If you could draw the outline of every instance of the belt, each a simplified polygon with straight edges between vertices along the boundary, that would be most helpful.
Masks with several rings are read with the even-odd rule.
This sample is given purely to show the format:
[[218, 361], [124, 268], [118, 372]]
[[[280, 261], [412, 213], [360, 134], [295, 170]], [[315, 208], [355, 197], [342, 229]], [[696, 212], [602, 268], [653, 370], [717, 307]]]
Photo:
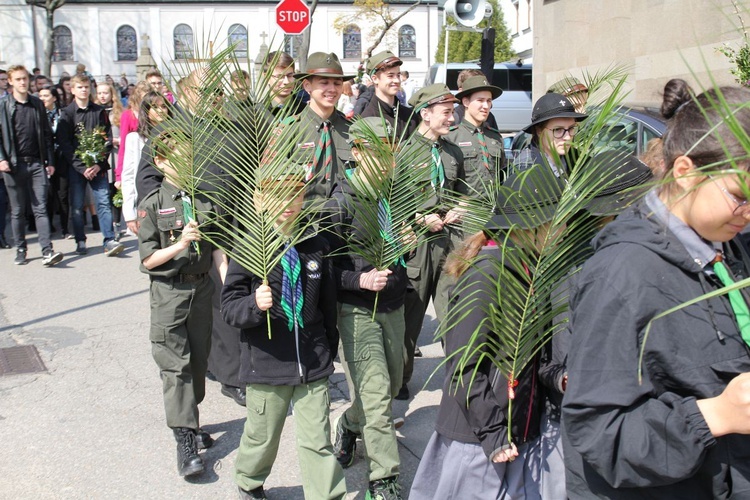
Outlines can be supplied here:
[[32, 157], [18, 157], [17, 159], [19, 162], [23, 162], [27, 164], [36, 163], [41, 163], [41, 159], [40, 158]]
[[187, 284], [199, 282], [208, 276], [208, 273], [194, 274], [182, 274], [182, 273], [170, 278], [164, 277], [153, 277], [154, 280], [172, 284], [175, 283]]

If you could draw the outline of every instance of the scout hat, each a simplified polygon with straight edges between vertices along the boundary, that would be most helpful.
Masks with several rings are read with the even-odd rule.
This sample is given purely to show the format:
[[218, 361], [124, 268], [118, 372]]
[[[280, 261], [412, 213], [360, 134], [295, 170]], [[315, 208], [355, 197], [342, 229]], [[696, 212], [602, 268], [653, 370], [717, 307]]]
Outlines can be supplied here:
[[495, 209], [495, 213], [485, 226], [484, 230], [491, 233], [512, 228], [527, 229], [532, 229], [552, 220], [562, 192], [563, 182], [554, 175], [550, 168], [544, 165], [535, 165], [531, 168], [518, 172], [511, 173], [499, 190]]
[[588, 87], [584, 84], [574, 77], [567, 77], [555, 83], [548, 89], [547, 93], [556, 93], [561, 94], [567, 97], [580, 92], [588, 92]]
[[344, 75], [342, 67], [336, 54], [332, 53], [316, 52], [308, 56], [307, 65], [304, 71], [294, 74], [295, 79], [304, 79], [312, 76], [316, 76], [332, 78], [342, 78], [344, 81], [354, 79], [356, 75]]
[[415, 112], [435, 104], [446, 103], [454, 103], [458, 101], [445, 84], [434, 84], [429, 86], [422, 88], [415, 92], [413, 96], [408, 100], [409, 105], [413, 107]]
[[480, 91], [490, 91], [493, 100], [500, 96], [504, 92], [500, 88], [489, 84], [489, 83], [485, 75], [479, 75], [470, 77], [464, 82], [462, 91], [457, 93], [456, 96], [459, 100], [464, 97], [468, 97], [475, 92]]
[[382, 51], [370, 57], [367, 62], [366, 66], [366, 70], [369, 75], [372, 75], [379, 70], [402, 65], [403, 61], [390, 51]]
[[354, 121], [349, 128], [349, 134], [348, 143], [367, 144], [371, 138], [376, 136], [382, 140], [389, 141], [394, 138], [394, 131], [392, 126], [383, 117], [368, 117], [364, 118], [360, 118]]
[[595, 169], [598, 173], [596, 177], [600, 180], [602, 188], [598, 190], [585, 207], [590, 214], [596, 216], [605, 216], [616, 215], [639, 198], [651, 187], [649, 182], [653, 180], [652, 171], [647, 165], [625, 150], [612, 150], [594, 156], [586, 169]]
[[266, 164], [261, 164], [257, 171], [258, 178], [257, 181], [260, 186], [266, 186], [274, 184], [291, 186], [296, 185], [304, 186], [306, 183], [306, 173], [303, 166], [292, 163], [287, 164], [282, 168], [277, 164], [272, 163]]
[[548, 93], [539, 98], [534, 106], [531, 119], [532, 123], [523, 129], [526, 132], [532, 134], [535, 126], [554, 118], [573, 118], [577, 121], [585, 119], [588, 115], [581, 113], [577, 113], [573, 104], [569, 99], [561, 94], [555, 93]]

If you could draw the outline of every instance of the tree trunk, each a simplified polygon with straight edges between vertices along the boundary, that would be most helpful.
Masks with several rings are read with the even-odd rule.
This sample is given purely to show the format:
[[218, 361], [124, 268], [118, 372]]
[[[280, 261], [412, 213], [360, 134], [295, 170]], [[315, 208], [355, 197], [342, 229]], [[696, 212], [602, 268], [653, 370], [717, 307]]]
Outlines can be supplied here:
[[319, 0], [312, 0], [310, 7], [310, 24], [307, 29], [306, 28], [302, 34], [302, 40], [299, 52], [297, 55], [298, 67], [299, 70], [304, 70], [307, 65], [307, 58], [309, 53], [312, 23], [314, 18], [314, 14]]
[[43, 74], [51, 78], [52, 74], [51, 69], [52, 56], [54, 51], [54, 10], [51, 10], [45, 5], [46, 19], [46, 39], [44, 53], [44, 65]]

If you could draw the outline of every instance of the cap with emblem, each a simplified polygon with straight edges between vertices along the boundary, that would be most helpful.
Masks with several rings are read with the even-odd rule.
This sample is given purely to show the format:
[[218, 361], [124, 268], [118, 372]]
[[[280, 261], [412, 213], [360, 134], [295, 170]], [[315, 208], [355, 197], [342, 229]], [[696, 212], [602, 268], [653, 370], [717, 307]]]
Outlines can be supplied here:
[[543, 165], [536, 165], [529, 169], [510, 174], [504, 183], [499, 189], [495, 210], [495, 214], [484, 227], [485, 232], [494, 232], [513, 228], [526, 229], [532, 229], [552, 220], [554, 216], [564, 186], [562, 181], [556, 177], [550, 169]]
[[470, 96], [474, 93], [480, 91], [490, 91], [493, 100], [501, 95], [503, 91], [498, 87], [489, 84], [489, 83], [485, 75], [478, 75], [466, 79], [462, 87], [462, 91], [457, 93], [456, 96], [459, 99]]
[[279, 164], [269, 165], [261, 165], [257, 171], [258, 177], [258, 184], [262, 186], [267, 186], [272, 184], [291, 185], [297, 185], [304, 186], [306, 182], [306, 173], [304, 167], [293, 163], [290, 163], [282, 168]]
[[314, 76], [333, 78], [342, 78], [344, 81], [353, 79], [357, 75], [345, 75], [338, 57], [335, 53], [331, 53], [315, 52], [308, 57], [307, 64], [305, 70], [294, 75], [296, 79], [303, 79]]
[[368, 74], [372, 75], [378, 71], [384, 69], [402, 65], [403, 61], [390, 51], [383, 51], [371, 56], [367, 61], [366, 68]]
[[418, 90], [409, 100], [408, 103], [417, 111], [436, 104], [449, 103], [454, 103], [458, 101], [445, 84], [434, 84]]
[[370, 139], [376, 136], [384, 141], [390, 141], [394, 136], [394, 131], [392, 126], [384, 119], [380, 117], [368, 117], [355, 120], [349, 128], [349, 137], [348, 142], [351, 144], [366, 144], [370, 142]]
[[576, 112], [574, 104], [566, 97], [560, 94], [554, 93], [548, 93], [539, 98], [535, 104], [532, 113], [532, 123], [523, 129], [526, 132], [532, 134], [535, 126], [554, 118], [572, 118], [578, 121], [585, 119], [588, 115]]

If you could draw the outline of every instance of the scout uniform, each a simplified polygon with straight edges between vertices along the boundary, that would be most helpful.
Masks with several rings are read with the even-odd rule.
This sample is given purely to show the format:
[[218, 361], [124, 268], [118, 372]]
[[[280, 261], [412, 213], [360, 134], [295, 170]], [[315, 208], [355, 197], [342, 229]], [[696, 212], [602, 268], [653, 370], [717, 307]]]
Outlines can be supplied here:
[[[204, 399], [207, 363], [211, 342], [212, 311], [211, 302], [213, 286], [208, 274], [211, 267], [213, 246], [203, 239], [198, 244], [199, 254], [193, 244], [170, 261], [150, 270], [141, 264], [141, 271], [151, 276], [150, 295], [151, 316], [150, 337], [153, 358], [159, 368], [163, 384], [163, 394], [167, 423], [175, 432], [189, 430], [194, 434], [199, 428], [198, 404]], [[158, 250], [174, 244], [180, 237], [184, 223], [183, 204], [180, 190], [166, 181], [142, 200], [138, 208], [139, 232], [139, 252], [141, 262]], [[199, 225], [205, 221], [204, 214], [214, 211], [213, 207], [205, 198], [197, 196], [194, 208]]]
[[[405, 140], [412, 135], [419, 121], [413, 112], [413, 109], [401, 104], [398, 99], [394, 96], [394, 105], [392, 106], [378, 97], [376, 91], [369, 103], [361, 113], [361, 118], [372, 117], [382, 117], [393, 127], [395, 127], [395, 136], [398, 138], [404, 137]], [[394, 67], [399, 67], [404, 63], [390, 51], [384, 51], [372, 56], [367, 62], [367, 71], [369, 75], [373, 75], [382, 69], [386, 69]]]
[[[415, 255], [406, 261], [409, 283], [405, 303], [405, 320], [406, 332], [405, 339], [406, 359], [403, 378], [403, 387], [410, 381], [413, 370], [414, 352], [427, 307], [432, 297], [440, 320], [447, 302], [447, 290], [439, 288], [439, 284], [445, 259], [452, 249], [450, 233], [455, 229], [447, 226], [440, 231], [428, 233], [429, 241], [419, 245]], [[447, 206], [446, 193], [465, 193], [463, 156], [459, 147], [441, 137], [434, 142], [417, 132], [410, 139], [404, 147], [405, 152], [419, 151], [421, 165], [428, 164], [433, 173], [429, 187], [434, 193], [428, 202], [420, 209], [419, 213], [425, 215], [437, 213], [443, 216], [453, 207]], [[409, 102], [418, 112], [421, 108], [439, 103], [456, 101], [447, 86], [440, 84], [435, 84], [419, 90]]]
[[[274, 155], [280, 152], [288, 155], [293, 163], [305, 167], [307, 184], [306, 200], [329, 198], [340, 174], [353, 159], [347, 142], [350, 123], [340, 111], [334, 110], [330, 117], [324, 118], [315, 113], [308, 104], [301, 113], [287, 118], [275, 129], [265, 155]], [[315, 76], [348, 80], [353, 79], [354, 75], [344, 75], [338, 57], [332, 53], [317, 52], [309, 55], [306, 71], [295, 74], [295, 79], [302, 80]]]
[[[339, 307], [338, 322], [342, 347], [342, 358], [352, 380], [352, 404], [337, 421], [334, 448], [341, 466], [348, 467], [353, 463], [357, 437], [362, 436], [365, 444], [371, 495], [376, 498], [375, 494], [381, 482], [397, 482], [400, 463], [397, 440], [392, 417], [392, 399], [401, 387], [403, 366], [404, 310], [403, 305], [408, 280], [405, 267], [402, 263], [391, 264], [386, 286], [377, 293], [377, 309], [373, 315], [376, 299], [376, 292], [360, 288], [360, 277], [373, 269], [373, 265], [357, 255], [343, 251], [352, 234], [360, 233], [363, 241], [367, 238], [356, 213], [363, 203], [376, 203], [380, 206], [387, 206], [371, 199], [358, 197], [354, 183], [363, 181], [352, 171], [351, 175], [337, 186], [332, 197], [326, 204], [326, 213], [331, 215], [322, 222], [329, 230], [327, 235], [331, 244], [337, 282]], [[362, 123], [383, 139], [393, 138], [393, 131], [379, 116], [356, 120], [351, 128], [352, 140], [364, 145]]]

